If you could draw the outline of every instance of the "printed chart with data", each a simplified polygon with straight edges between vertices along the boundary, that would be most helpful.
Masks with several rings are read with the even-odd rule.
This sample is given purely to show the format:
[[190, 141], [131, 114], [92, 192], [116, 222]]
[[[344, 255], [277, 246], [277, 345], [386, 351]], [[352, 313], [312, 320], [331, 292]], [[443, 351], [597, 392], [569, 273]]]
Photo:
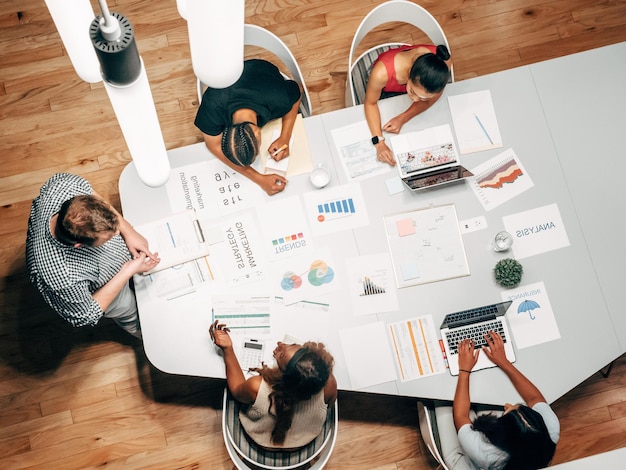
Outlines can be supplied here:
[[277, 297], [283, 298], [284, 304], [289, 305], [301, 301], [317, 301], [327, 292], [337, 289], [336, 274], [336, 265], [327, 250], [321, 250], [315, 255], [301, 255], [273, 263], [274, 293]]
[[486, 162], [471, 170], [476, 177], [471, 182], [471, 186], [476, 196], [481, 203], [484, 209], [488, 211], [502, 204], [520, 194], [534, 185], [512, 148], [507, 150]]
[[315, 235], [323, 235], [356, 228], [370, 224], [361, 188], [359, 184], [348, 184], [339, 186], [329, 187], [319, 190], [310, 192], [303, 195], [305, 208], [307, 213], [309, 225]]

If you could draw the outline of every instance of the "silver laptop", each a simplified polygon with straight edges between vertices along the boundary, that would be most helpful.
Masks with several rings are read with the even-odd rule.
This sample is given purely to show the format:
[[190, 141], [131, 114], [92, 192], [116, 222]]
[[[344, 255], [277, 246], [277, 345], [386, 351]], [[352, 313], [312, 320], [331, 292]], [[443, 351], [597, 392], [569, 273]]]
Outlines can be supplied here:
[[[447, 357], [450, 373], [455, 376], [459, 374], [458, 355], [458, 343], [464, 339], [469, 338], [475, 341], [475, 348], [481, 348], [486, 342], [483, 335], [490, 331], [494, 331], [500, 334], [504, 341], [506, 357], [513, 363], [516, 359], [505, 314], [512, 302], [508, 301], [475, 308], [446, 315], [441, 326], [441, 335]], [[472, 371], [475, 371], [495, 366], [482, 351]]]
[[455, 182], [459, 182], [474, 175], [461, 165], [452, 134], [450, 126], [446, 124], [419, 131], [393, 136], [391, 140], [399, 174], [403, 182], [410, 190], [415, 191]]

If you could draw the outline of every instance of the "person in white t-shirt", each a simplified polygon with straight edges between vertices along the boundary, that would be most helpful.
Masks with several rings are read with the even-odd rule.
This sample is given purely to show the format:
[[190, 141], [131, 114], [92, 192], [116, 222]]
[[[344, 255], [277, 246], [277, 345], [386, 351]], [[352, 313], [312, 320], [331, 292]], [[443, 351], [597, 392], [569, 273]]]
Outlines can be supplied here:
[[[474, 343], [467, 339], [459, 342], [459, 364], [460, 370], [452, 409], [452, 413], [458, 439], [457, 448], [442, 448], [446, 462], [452, 469], [467, 468], [492, 469], [534, 469], [543, 468], [549, 464], [554, 454], [559, 437], [560, 427], [558, 419], [537, 387], [516, 368], [506, 357], [503, 340], [498, 333], [492, 332], [485, 336], [488, 346], [478, 349], [474, 349]], [[526, 404], [505, 404], [503, 413], [486, 413], [473, 417], [470, 398], [470, 375], [481, 351], [506, 374]]]

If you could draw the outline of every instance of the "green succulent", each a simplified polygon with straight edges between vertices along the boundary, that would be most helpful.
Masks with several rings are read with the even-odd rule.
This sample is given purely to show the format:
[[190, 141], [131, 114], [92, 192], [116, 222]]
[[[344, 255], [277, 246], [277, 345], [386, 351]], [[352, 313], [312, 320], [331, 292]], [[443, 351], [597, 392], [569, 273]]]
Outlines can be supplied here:
[[494, 271], [496, 281], [503, 287], [515, 287], [521, 282], [523, 271], [522, 265], [517, 261], [510, 258], [501, 259], [495, 266]]

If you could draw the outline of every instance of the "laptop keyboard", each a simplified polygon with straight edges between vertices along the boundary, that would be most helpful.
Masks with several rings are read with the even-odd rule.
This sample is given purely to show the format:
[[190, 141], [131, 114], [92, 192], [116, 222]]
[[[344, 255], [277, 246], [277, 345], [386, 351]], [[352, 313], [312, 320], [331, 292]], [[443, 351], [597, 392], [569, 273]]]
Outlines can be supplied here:
[[505, 343], [507, 340], [500, 320], [493, 320], [488, 322], [477, 325], [469, 325], [466, 327], [459, 328], [446, 332], [446, 336], [451, 354], [458, 354], [458, 343], [463, 340], [468, 338], [475, 342], [475, 349], [487, 345], [484, 335], [491, 331], [499, 333]]
[[446, 315], [445, 321], [449, 325], [471, 319], [480, 318], [483, 316], [493, 314], [494, 316], [497, 312], [497, 305], [488, 305], [466, 310], [457, 312], [450, 314]]

